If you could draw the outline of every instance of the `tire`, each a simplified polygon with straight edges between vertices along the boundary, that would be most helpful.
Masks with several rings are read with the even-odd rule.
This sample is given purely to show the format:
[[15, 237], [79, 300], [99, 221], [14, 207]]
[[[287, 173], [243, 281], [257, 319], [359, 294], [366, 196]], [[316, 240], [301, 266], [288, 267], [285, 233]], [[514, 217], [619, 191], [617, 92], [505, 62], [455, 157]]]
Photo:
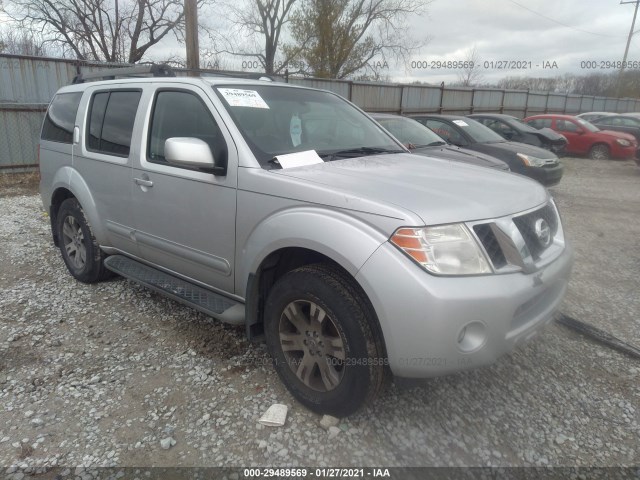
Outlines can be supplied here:
[[589, 158], [596, 160], [607, 160], [611, 158], [610, 151], [609, 147], [604, 144], [597, 144], [592, 146], [589, 152]]
[[58, 211], [56, 229], [60, 251], [67, 267], [72, 276], [83, 283], [94, 283], [105, 279], [111, 276], [111, 272], [104, 267], [104, 260], [106, 256], [99, 247], [81, 206], [74, 197], [63, 201]]
[[350, 415], [377, 396], [384, 383], [386, 361], [381, 339], [372, 324], [373, 316], [363, 297], [346, 274], [335, 268], [320, 263], [299, 268], [286, 274], [277, 281], [269, 294], [265, 307], [265, 334], [267, 346], [277, 372], [286, 387], [298, 401], [316, 413], [333, 415], [340, 418]]

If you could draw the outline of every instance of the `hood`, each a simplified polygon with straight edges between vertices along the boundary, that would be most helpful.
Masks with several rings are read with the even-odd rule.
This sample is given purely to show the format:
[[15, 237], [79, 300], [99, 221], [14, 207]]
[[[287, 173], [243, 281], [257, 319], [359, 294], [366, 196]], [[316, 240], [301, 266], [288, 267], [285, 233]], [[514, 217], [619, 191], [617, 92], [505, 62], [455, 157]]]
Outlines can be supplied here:
[[554, 153], [548, 150], [535, 146], [518, 142], [505, 141], [503, 142], [477, 144], [480, 145], [514, 153], [514, 154], [521, 153], [544, 159], [553, 159], [558, 157]]
[[596, 132], [597, 134], [601, 134], [606, 135], [611, 137], [620, 138], [628, 140], [632, 142], [636, 142], [636, 138], [631, 134], [623, 132], [608, 130], [601, 130], [600, 132]]
[[[389, 154], [334, 161], [302, 167], [270, 171], [278, 175], [294, 178], [299, 182], [307, 182], [323, 189], [322, 204], [349, 209], [353, 197], [364, 200], [363, 205], [372, 205], [379, 203], [396, 206], [409, 211], [421, 218], [425, 225], [431, 225], [484, 219], [503, 216], [533, 208], [547, 201], [548, 195], [546, 189], [534, 181], [516, 174], [454, 162], [435, 159], [428, 161], [414, 154]], [[312, 188], [297, 188], [296, 193], [301, 201], [317, 201]]]
[[419, 155], [467, 163], [474, 165], [492, 168], [496, 168], [505, 170], [509, 167], [500, 160], [485, 154], [468, 150], [459, 147], [447, 145], [449, 146], [442, 146], [422, 147], [412, 150], [412, 153]]
[[535, 131], [536, 133], [552, 142], [568, 142], [565, 136], [547, 127]]

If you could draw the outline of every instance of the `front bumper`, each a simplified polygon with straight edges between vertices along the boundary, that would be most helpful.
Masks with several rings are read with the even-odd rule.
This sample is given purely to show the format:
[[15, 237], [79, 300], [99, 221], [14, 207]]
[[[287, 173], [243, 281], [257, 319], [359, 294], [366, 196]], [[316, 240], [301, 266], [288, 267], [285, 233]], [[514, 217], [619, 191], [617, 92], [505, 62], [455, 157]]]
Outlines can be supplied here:
[[621, 146], [613, 142], [613, 146], [611, 150], [611, 157], [617, 159], [633, 159], [636, 155], [638, 147], [637, 145], [626, 147]]
[[529, 177], [534, 179], [546, 186], [550, 186], [557, 185], [561, 181], [564, 171], [564, 166], [559, 161], [558, 163], [542, 167], [528, 167], [525, 174]]
[[[571, 269], [573, 254], [568, 245], [554, 261], [532, 274], [516, 273], [469, 277], [439, 277], [428, 274], [401, 253], [389, 243], [385, 243], [369, 258], [356, 277], [370, 299], [377, 314], [384, 337], [390, 369], [397, 377], [424, 378], [442, 375], [489, 364], [536, 334], [539, 329], [551, 321], [565, 294]], [[465, 336], [473, 333], [477, 339], [480, 331], [484, 339], [471, 350]]]

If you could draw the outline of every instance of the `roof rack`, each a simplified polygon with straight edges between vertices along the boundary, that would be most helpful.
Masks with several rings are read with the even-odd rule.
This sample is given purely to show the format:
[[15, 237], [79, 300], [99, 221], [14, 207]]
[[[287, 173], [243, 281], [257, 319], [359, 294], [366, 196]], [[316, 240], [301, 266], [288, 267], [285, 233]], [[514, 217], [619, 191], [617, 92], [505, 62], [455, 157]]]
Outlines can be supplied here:
[[74, 78], [72, 84], [78, 84], [93, 80], [112, 80], [118, 77], [144, 77], [148, 76], [157, 77], [176, 77], [175, 73], [171, 67], [165, 64], [151, 64], [149, 65], [140, 65], [129, 67], [107, 69], [94, 72], [82, 73], [78, 67], [78, 73]]

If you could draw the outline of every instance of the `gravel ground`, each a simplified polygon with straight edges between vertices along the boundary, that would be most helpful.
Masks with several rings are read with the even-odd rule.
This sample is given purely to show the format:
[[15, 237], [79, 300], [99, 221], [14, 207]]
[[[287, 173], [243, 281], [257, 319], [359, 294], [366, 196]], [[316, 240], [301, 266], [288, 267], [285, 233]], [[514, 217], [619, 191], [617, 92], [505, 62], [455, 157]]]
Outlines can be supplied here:
[[[0, 196], [0, 466], [246, 466], [255, 465], [350, 466], [631, 466], [640, 464], [640, 362], [552, 323], [543, 333], [493, 366], [427, 381], [415, 388], [392, 386], [376, 403], [327, 432], [319, 426], [320, 418], [295, 402], [272, 371], [264, 347], [247, 343], [240, 328], [226, 326], [120, 278], [92, 286], [77, 283], [67, 272], [50, 238], [48, 220], [37, 195]], [[582, 159], [566, 159], [567, 173], [561, 184], [552, 189], [563, 215], [567, 235], [576, 249], [576, 267], [563, 312], [605, 329], [632, 343], [640, 344], [639, 307], [640, 169], [630, 162], [598, 162]], [[285, 427], [262, 427], [256, 421], [273, 402], [290, 406]]]

